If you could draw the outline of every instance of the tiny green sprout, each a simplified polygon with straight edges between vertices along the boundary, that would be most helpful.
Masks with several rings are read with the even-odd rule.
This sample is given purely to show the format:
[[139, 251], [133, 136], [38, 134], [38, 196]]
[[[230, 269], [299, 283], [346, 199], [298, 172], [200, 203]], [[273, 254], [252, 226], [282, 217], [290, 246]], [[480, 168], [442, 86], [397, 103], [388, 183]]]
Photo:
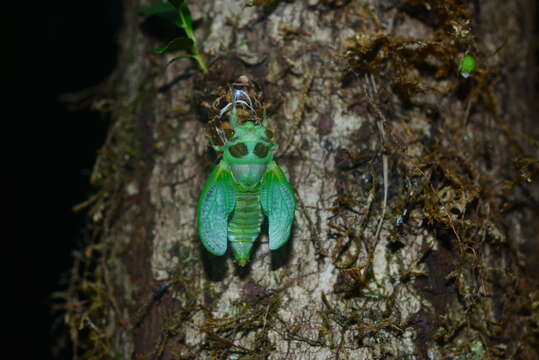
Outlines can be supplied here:
[[197, 41], [194, 35], [191, 16], [188, 7], [184, 0], [168, 0], [168, 1], [157, 4], [147, 8], [139, 8], [139, 15], [147, 16], [166, 13], [173, 11], [178, 15], [171, 20], [177, 27], [184, 30], [186, 36], [180, 36], [172, 40], [165, 46], [154, 49], [154, 53], [161, 54], [168, 52], [182, 50], [190, 51], [191, 54], [176, 57], [169, 61], [169, 64], [177, 60], [184, 58], [191, 58], [195, 60], [204, 74], [208, 73], [207, 67], [197, 44]]
[[481, 341], [477, 340], [469, 345], [470, 353], [471, 357], [467, 357], [474, 360], [480, 360], [483, 358], [485, 351], [484, 347]]
[[476, 67], [476, 63], [475, 59], [471, 56], [467, 55], [465, 55], [461, 60], [459, 67], [459, 71], [461, 75], [465, 78], [468, 78], [475, 69]]

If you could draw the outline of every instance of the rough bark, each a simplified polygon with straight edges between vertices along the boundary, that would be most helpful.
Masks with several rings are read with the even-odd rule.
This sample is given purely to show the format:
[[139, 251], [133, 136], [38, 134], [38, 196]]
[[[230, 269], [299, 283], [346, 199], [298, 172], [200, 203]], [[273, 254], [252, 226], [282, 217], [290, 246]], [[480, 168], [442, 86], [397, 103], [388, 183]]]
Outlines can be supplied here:
[[[135, 9], [151, 4], [143, 0], [125, 1], [125, 24], [120, 40], [122, 49], [119, 66], [110, 83], [114, 91], [109, 101], [113, 117], [109, 138], [97, 162], [93, 180], [100, 186], [89, 211], [94, 220], [93, 239], [79, 255], [68, 294], [68, 318], [77, 352], [87, 358], [186, 359], [213, 358], [330, 359], [538, 359], [538, 327], [537, 250], [537, 148], [533, 98], [535, 74], [531, 73], [532, 1], [293, 1], [254, 1], [256, 6], [246, 7], [246, 1], [203, 0], [188, 4], [197, 25], [196, 35], [209, 62], [209, 75], [201, 75], [187, 59], [165, 68], [168, 58], [150, 53], [158, 43], [143, 33]], [[208, 115], [200, 104], [245, 73], [262, 87], [279, 148], [275, 156], [297, 192], [298, 204], [292, 238], [284, 249], [270, 254], [265, 234], [259, 239], [248, 268], [239, 269], [230, 256], [211, 257], [199, 244], [195, 226], [195, 212], [199, 191], [217, 159], [205, 136]], [[458, 74], [459, 59], [467, 52], [478, 58], [478, 70], [467, 80]]]

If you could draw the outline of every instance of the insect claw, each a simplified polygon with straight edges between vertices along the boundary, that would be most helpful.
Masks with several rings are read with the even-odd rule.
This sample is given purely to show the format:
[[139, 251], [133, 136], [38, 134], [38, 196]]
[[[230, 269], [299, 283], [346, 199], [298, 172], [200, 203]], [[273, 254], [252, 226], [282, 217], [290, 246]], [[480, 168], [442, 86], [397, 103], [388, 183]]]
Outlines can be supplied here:
[[254, 109], [248, 104], [244, 101], [242, 100], [238, 100], [234, 103], [239, 104], [237, 103], [245, 105], [247, 107], [251, 110], [254, 111]]
[[234, 103], [228, 103], [227, 105], [220, 110], [219, 114], [219, 118], [221, 118], [228, 110], [233, 104]]

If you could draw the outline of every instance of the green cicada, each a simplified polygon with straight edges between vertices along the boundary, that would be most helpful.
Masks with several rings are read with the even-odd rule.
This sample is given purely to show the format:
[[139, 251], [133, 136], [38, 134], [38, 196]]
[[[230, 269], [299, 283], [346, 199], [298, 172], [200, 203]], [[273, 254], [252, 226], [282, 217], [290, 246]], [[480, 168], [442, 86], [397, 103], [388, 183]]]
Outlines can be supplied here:
[[204, 187], [199, 199], [197, 213], [197, 224], [201, 242], [210, 253], [220, 256], [227, 251], [227, 241], [230, 241], [232, 252], [238, 264], [243, 267], [248, 263], [252, 246], [259, 235], [264, 216], [268, 216], [269, 228], [269, 248], [274, 251], [285, 244], [289, 238], [294, 217], [296, 201], [294, 193], [283, 172], [273, 159], [273, 151], [278, 147], [271, 142], [271, 132], [267, 130], [267, 118], [260, 125], [254, 118], [240, 123], [238, 116], [237, 105], [253, 110], [251, 101], [245, 90], [233, 89], [233, 101], [222, 109], [220, 116], [227, 111], [230, 111], [229, 121], [231, 129], [230, 136], [222, 146], [213, 144], [215, 150], [222, 153], [222, 158], [212, 172]]

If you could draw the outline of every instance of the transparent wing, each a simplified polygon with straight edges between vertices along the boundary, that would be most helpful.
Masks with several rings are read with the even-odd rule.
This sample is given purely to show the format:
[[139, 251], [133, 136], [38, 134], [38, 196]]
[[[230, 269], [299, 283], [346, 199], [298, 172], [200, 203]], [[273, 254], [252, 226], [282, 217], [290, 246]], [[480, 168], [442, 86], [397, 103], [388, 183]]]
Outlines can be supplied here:
[[270, 250], [276, 250], [286, 243], [290, 235], [291, 227], [293, 222], [296, 202], [294, 193], [284, 174], [277, 164], [273, 161], [268, 165], [263, 179], [260, 198], [262, 208], [269, 221], [269, 246]]
[[205, 248], [211, 253], [215, 255], [222, 255], [226, 252], [227, 246], [227, 241], [228, 219], [235, 206], [236, 194], [236, 185], [234, 184], [230, 170], [226, 164], [221, 161], [212, 172], [206, 183], [199, 199], [197, 213], [197, 223], [200, 239]]

